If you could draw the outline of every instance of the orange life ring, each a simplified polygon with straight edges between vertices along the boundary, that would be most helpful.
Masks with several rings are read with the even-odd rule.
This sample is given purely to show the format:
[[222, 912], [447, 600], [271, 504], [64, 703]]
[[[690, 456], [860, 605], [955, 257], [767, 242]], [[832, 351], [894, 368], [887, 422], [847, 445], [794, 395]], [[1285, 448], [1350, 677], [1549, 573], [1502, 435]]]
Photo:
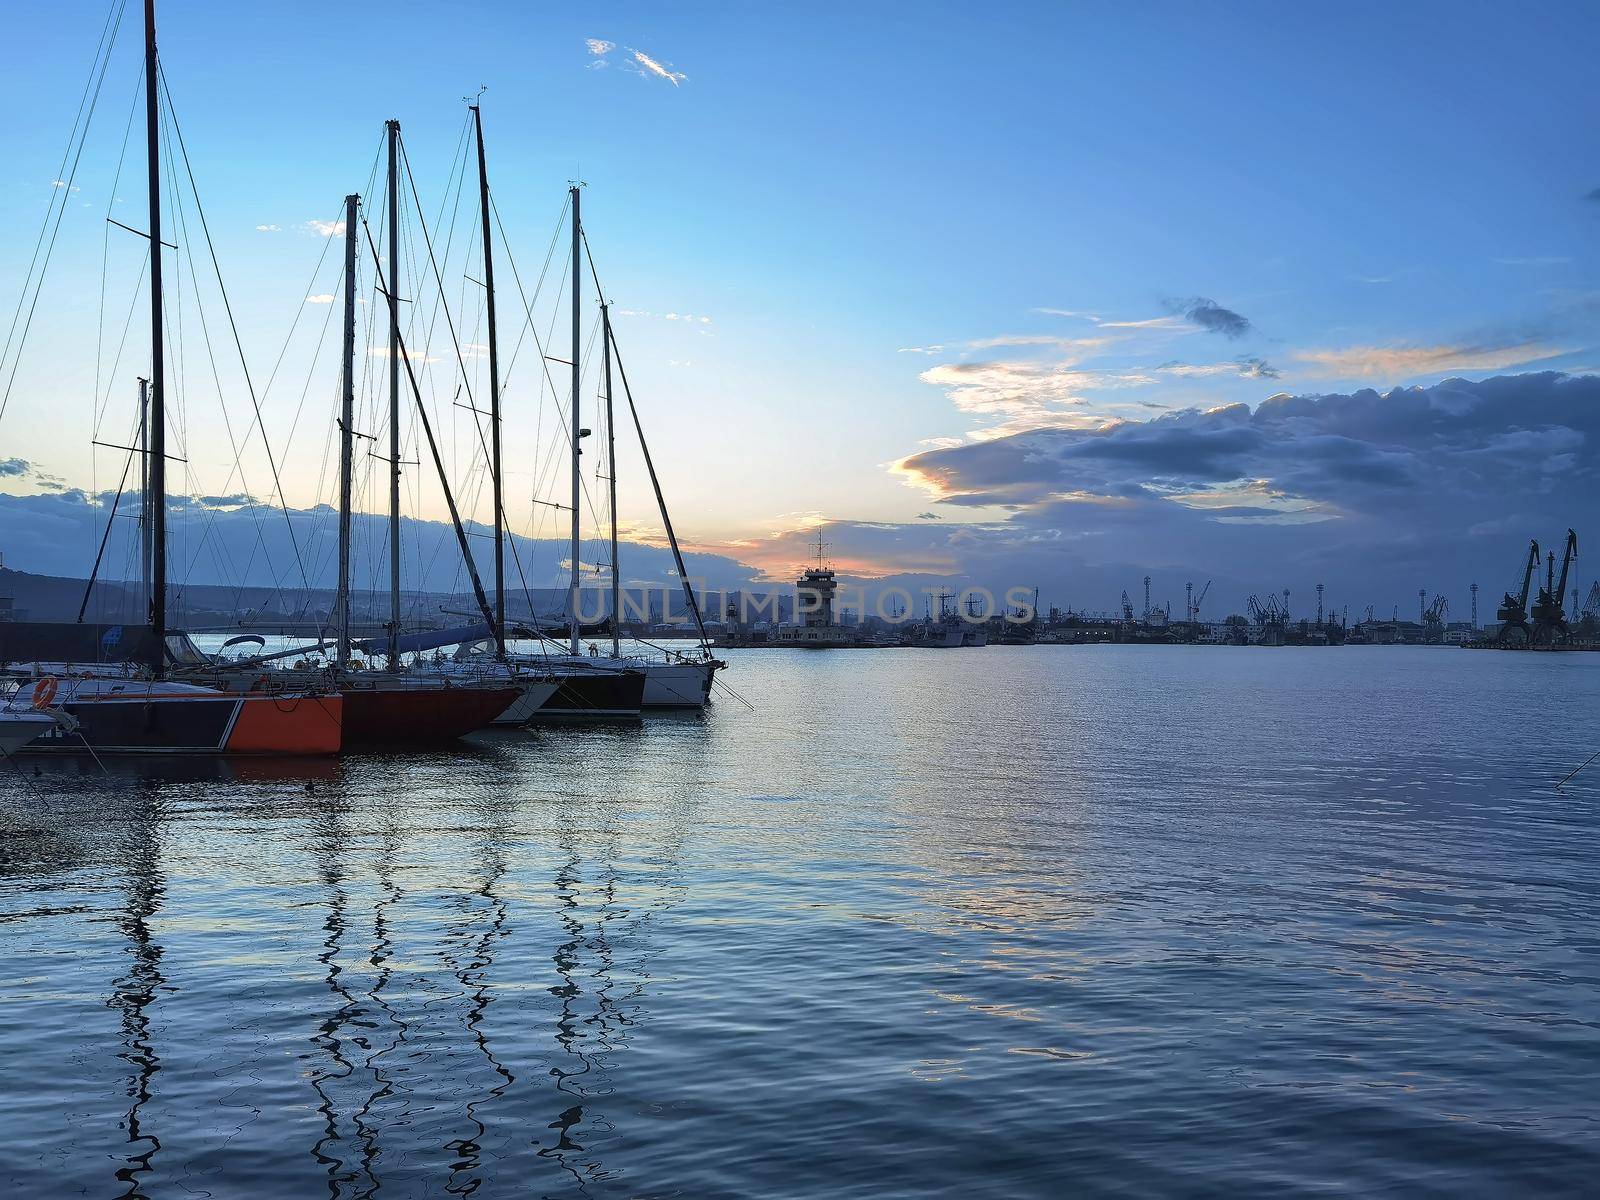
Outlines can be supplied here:
[[45, 675], [38, 680], [34, 687], [32, 699], [32, 707], [37, 710], [49, 709], [55, 699], [58, 691], [58, 679], [52, 675]]

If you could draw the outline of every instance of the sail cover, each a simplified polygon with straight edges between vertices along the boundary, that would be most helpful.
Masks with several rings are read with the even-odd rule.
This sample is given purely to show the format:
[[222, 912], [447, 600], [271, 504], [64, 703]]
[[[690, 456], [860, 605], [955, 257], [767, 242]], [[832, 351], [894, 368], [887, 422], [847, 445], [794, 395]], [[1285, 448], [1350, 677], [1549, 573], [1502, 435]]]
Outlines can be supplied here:
[[[474, 625], [445, 629], [424, 631], [400, 636], [396, 651], [403, 653], [426, 651], [494, 637], [491, 626], [481, 623]], [[387, 653], [391, 643], [387, 636], [360, 640], [353, 646], [367, 654]]]

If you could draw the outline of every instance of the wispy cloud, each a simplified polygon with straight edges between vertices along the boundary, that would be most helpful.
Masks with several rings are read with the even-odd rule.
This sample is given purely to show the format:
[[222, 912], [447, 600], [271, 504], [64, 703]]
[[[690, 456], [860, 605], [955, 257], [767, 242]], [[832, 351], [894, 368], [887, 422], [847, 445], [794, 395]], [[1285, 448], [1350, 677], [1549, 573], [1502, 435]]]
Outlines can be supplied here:
[[1506, 257], [1498, 257], [1492, 260], [1499, 265], [1538, 267], [1566, 265], [1573, 261], [1570, 256], [1562, 255], [1548, 255], [1544, 256]]
[[1044, 347], [1079, 352], [1086, 352], [1102, 348], [1108, 343], [1106, 338], [1067, 338], [1051, 335], [1001, 335], [972, 341], [965, 344], [972, 349], [987, 349], [1005, 347]]
[[325, 305], [332, 304], [336, 298], [333, 294], [318, 294], [307, 296], [306, 303], [316, 305]]
[[268, 223], [270, 224], [259, 224], [255, 227], [258, 232], [277, 232], [281, 231], [280, 225]]
[[1186, 323], [1180, 318], [1172, 316], [1136, 320], [1114, 321], [1096, 320], [1096, 324], [1103, 328], [1137, 330], [1180, 330], [1186, 328]]
[[1520, 342], [1511, 344], [1446, 344], [1427, 346], [1356, 346], [1333, 349], [1316, 349], [1297, 352], [1295, 358], [1310, 365], [1326, 377], [1340, 379], [1398, 380], [1461, 371], [1497, 370], [1512, 366], [1550, 359], [1571, 352], [1572, 348], [1537, 342]]
[[[414, 350], [408, 350], [399, 356], [402, 360], [407, 360], [414, 365], [433, 364], [440, 361], [438, 357], [422, 355]], [[387, 359], [389, 355], [388, 346], [370, 346], [367, 351], [368, 357], [374, 358]]]
[[618, 316], [651, 318], [700, 325], [708, 325], [714, 322], [710, 316], [701, 314], [670, 312], [660, 313], [650, 310], [643, 310], [627, 308], [615, 308], [612, 313]]
[[13, 457], [0, 460], [0, 478], [23, 476], [29, 472], [31, 465], [28, 461], [20, 458]]
[[307, 231], [323, 237], [343, 236], [346, 228], [343, 220], [332, 221], [312, 219], [305, 222], [302, 227]]
[[593, 38], [586, 38], [585, 42], [589, 55], [603, 57], [615, 49], [615, 43], [608, 40]]
[[665, 64], [652, 56], [640, 50], [630, 49], [635, 65], [635, 69], [639, 74], [662, 79], [672, 83], [675, 87], [688, 79], [684, 73], [671, 70], [670, 64]]
[[943, 352], [947, 348], [942, 344], [931, 344], [933, 345], [918, 347], [902, 347], [897, 349], [896, 353], [909, 353], [925, 355], [935, 355]]

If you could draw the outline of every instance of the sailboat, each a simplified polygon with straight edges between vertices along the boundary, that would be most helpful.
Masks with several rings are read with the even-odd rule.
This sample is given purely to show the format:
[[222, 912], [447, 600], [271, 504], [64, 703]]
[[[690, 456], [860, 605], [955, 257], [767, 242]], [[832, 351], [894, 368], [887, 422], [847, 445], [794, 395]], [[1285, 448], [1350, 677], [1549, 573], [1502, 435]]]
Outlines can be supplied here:
[[[332, 667], [273, 672], [302, 679], [327, 679], [344, 696], [344, 738], [347, 745], [440, 743], [492, 725], [525, 723], [557, 689], [554, 682], [497, 662], [477, 671], [401, 666], [402, 653], [434, 648], [427, 635], [400, 634], [399, 464], [400, 460], [399, 377], [405, 353], [399, 331], [395, 284], [399, 266], [397, 153], [399, 122], [386, 124], [389, 155], [388, 198], [390, 253], [385, 291], [389, 292], [390, 472], [390, 626], [387, 637], [363, 643], [358, 647], [370, 656], [387, 652], [388, 670], [352, 670], [350, 561], [353, 484], [356, 307], [359, 195], [349, 195], [345, 202], [344, 334], [340, 431], [340, 479], [338, 576], [333, 615], [337, 650]], [[497, 536], [497, 591], [503, 598], [502, 557]], [[461, 547], [476, 583], [476, 570], [464, 538]], [[232, 669], [236, 673], [265, 661], [257, 658]]]
[[[716, 671], [726, 664], [710, 655], [704, 624], [649, 451], [616, 350], [608, 303], [601, 297], [602, 366], [608, 437], [608, 481], [610, 517], [610, 655], [582, 652], [580, 618], [581, 504], [581, 438], [587, 434], [581, 423], [581, 262], [585, 261], [587, 247], [581, 219], [581, 190], [576, 184], [570, 190], [572, 214], [571, 243], [572, 375], [569, 426], [571, 440], [570, 575], [568, 602], [569, 646], [567, 654], [546, 656], [551, 667], [603, 677], [607, 674], [643, 676], [642, 707], [646, 709], [701, 708], [709, 701]], [[617, 482], [612, 367], [615, 356], [686, 600], [700, 633], [700, 654], [695, 657], [671, 652], [657, 658], [621, 653], [621, 586], [616, 496]]]
[[5, 706], [5, 716], [14, 721], [18, 712], [53, 709], [67, 716], [26, 744], [29, 750], [92, 750], [98, 753], [251, 753], [285, 755], [337, 754], [342, 744], [343, 699], [337, 694], [303, 690], [226, 690], [171, 679], [170, 666], [185, 639], [167, 630], [166, 457], [159, 111], [159, 77], [154, 0], [144, 0], [144, 68], [149, 216], [151, 365], [147, 454], [150, 510], [150, 565], [148, 658], [143, 671], [131, 664], [33, 664]]
[[581, 655], [577, 609], [581, 487], [579, 406], [581, 381], [580, 190], [572, 187], [572, 401], [571, 431], [572, 511], [571, 534], [573, 557], [571, 652], [565, 655], [508, 652], [504, 599], [503, 540], [504, 536], [503, 469], [500, 428], [500, 384], [489, 197], [481, 109], [474, 105], [480, 192], [490, 383], [491, 461], [496, 557], [496, 599], [494, 612], [481, 636], [463, 641], [453, 660], [457, 668], [481, 669], [491, 661], [508, 670], [527, 672], [554, 685], [532, 716], [532, 720], [637, 717], [645, 700], [646, 674], [628, 662]]

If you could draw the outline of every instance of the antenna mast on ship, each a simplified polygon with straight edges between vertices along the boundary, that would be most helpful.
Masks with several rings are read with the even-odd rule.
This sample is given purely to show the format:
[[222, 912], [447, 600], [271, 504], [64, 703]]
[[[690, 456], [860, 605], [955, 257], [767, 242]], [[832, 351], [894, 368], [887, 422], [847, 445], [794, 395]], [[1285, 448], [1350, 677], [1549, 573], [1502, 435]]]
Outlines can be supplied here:
[[162, 281], [158, 64], [155, 23], [155, 0], [145, 0], [145, 72], [151, 299], [151, 371], [149, 397], [149, 483], [151, 510], [151, 566], [149, 618], [154, 634], [149, 667], [156, 678], [164, 677], [166, 664], [166, 517], [163, 290]]

